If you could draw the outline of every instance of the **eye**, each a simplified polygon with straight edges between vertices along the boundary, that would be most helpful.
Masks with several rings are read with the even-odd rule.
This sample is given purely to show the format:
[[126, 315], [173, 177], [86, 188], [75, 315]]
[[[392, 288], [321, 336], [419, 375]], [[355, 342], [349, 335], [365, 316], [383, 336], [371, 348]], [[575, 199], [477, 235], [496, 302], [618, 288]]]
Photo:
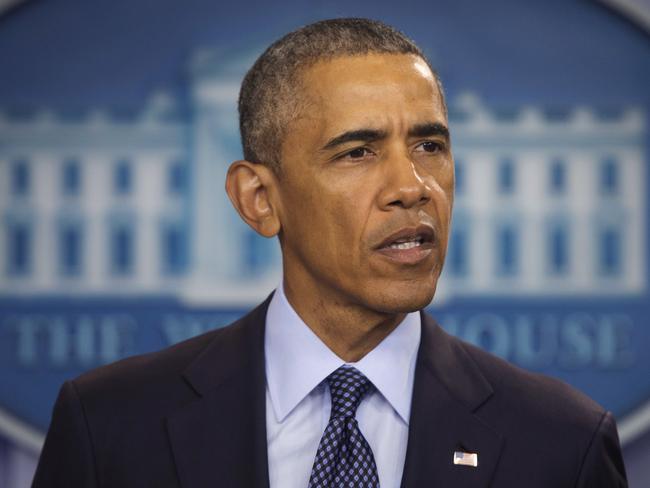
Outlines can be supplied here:
[[434, 141], [425, 141], [415, 147], [415, 151], [418, 152], [435, 153], [440, 152], [444, 149], [444, 145], [442, 143]]
[[372, 152], [368, 149], [364, 147], [359, 147], [361, 148], [356, 148], [349, 151], [341, 156], [341, 159], [346, 159], [359, 160], [372, 155]]

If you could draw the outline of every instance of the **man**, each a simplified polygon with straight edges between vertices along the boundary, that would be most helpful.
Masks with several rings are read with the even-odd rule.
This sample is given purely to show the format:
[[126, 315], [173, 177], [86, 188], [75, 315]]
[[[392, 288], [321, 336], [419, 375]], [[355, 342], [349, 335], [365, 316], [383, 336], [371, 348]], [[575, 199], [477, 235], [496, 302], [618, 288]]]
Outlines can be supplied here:
[[227, 193], [242, 218], [262, 236], [279, 236], [283, 258], [283, 284], [262, 305], [234, 324], [153, 354], [132, 358], [86, 374], [62, 386], [34, 484], [35, 488], [60, 486], [145, 487], [392, 487], [610, 487], [627, 486], [614, 420], [600, 406], [558, 381], [527, 373], [445, 334], [428, 315], [419, 312], [432, 300], [445, 256], [453, 198], [454, 172], [444, 96], [437, 76], [414, 43], [386, 25], [362, 19], [340, 19], [315, 23], [285, 36], [262, 54], [244, 80], [240, 97], [240, 123], [245, 159], [231, 164], [227, 179]]

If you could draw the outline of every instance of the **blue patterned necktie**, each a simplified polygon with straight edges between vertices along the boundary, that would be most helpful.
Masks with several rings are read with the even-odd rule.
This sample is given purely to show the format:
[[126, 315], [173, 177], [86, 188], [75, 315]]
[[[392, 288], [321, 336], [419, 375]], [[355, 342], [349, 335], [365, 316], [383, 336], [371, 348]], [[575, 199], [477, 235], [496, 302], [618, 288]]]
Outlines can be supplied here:
[[371, 448], [361, 432], [355, 417], [357, 408], [363, 397], [373, 385], [363, 374], [353, 367], [342, 366], [327, 377], [331, 395], [332, 404], [330, 418], [319, 445], [316, 455], [309, 483], [309, 488], [379, 488], [379, 481], [376, 466]]

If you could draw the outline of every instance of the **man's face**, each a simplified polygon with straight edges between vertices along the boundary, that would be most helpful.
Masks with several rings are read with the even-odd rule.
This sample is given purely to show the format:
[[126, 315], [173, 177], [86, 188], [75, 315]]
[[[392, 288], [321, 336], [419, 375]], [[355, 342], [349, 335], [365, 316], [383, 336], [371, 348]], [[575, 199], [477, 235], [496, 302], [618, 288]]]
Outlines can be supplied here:
[[453, 200], [454, 170], [444, 105], [433, 75], [423, 60], [416, 56], [372, 54], [366, 56], [344, 57], [318, 63], [303, 73], [303, 88], [306, 104], [299, 118], [291, 122], [282, 145], [282, 174], [279, 180], [280, 218], [285, 280], [293, 293], [317, 293], [323, 304], [350, 305], [384, 313], [413, 311], [426, 305], [432, 299], [445, 256]]

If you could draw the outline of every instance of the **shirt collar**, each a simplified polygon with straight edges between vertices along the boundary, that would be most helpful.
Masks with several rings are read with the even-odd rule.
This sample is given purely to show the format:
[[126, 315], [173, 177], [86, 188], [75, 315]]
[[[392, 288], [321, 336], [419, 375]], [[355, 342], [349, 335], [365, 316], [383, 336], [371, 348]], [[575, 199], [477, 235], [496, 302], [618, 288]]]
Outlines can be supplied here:
[[421, 333], [421, 321], [419, 312], [411, 313], [376, 347], [356, 363], [346, 363], [329, 349], [300, 318], [287, 300], [281, 284], [274, 294], [267, 310], [265, 336], [265, 353], [267, 384], [276, 420], [281, 423], [301, 401], [331, 373], [344, 364], [350, 364], [363, 373], [374, 385], [408, 426], [409, 421], [416, 359]]

